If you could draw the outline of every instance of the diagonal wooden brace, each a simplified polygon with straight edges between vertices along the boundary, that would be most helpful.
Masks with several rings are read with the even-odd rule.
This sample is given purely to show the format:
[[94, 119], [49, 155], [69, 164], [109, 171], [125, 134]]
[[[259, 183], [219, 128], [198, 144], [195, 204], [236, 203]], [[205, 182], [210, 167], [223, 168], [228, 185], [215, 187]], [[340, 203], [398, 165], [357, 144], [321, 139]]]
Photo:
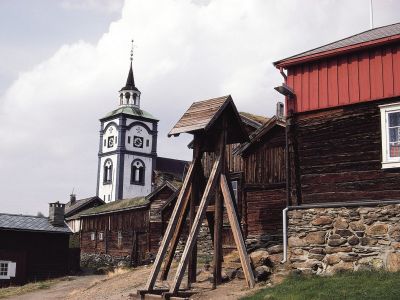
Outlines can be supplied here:
[[153, 289], [164, 258], [166, 254], [172, 237], [175, 231], [179, 218], [184, 212], [184, 208], [189, 199], [191, 182], [192, 180], [194, 167], [198, 158], [195, 158], [192, 162], [189, 168], [179, 195], [166, 230], [164, 235], [151, 272], [148, 280], [144, 289], [151, 292]]
[[217, 183], [220, 176], [221, 167], [220, 160], [221, 157], [219, 156], [214, 163], [212, 170], [203, 195], [195, 218], [185, 247], [175, 276], [174, 281], [170, 289], [170, 294], [176, 294], [182, 281], [188, 262], [190, 254], [196, 241], [201, 225], [205, 215], [206, 211], [210, 198], [210, 191], [214, 188]]
[[248, 257], [242, 233], [237, 216], [232, 198], [231, 192], [229, 188], [226, 176], [222, 174], [220, 181], [221, 189], [223, 194], [225, 206], [226, 207], [229, 220], [237, 248], [238, 249], [242, 267], [243, 269], [247, 284], [251, 288], [253, 288], [255, 284], [254, 275], [251, 268], [250, 261], [249, 257]]

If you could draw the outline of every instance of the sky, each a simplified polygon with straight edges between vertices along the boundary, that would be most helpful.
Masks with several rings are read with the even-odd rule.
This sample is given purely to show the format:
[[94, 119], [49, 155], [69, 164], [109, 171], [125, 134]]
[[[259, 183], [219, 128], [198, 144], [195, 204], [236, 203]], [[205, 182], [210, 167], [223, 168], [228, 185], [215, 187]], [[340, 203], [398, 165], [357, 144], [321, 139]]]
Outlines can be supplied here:
[[[124, 86], [129, 67], [130, 41], [135, 40], [133, 65], [136, 85], [141, 91], [141, 107], [159, 119], [158, 156], [190, 160], [191, 154], [186, 146], [190, 139], [189, 134], [167, 139], [167, 133], [192, 102], [230, 94], [239, 110], [266, 116], [274, 115], [276, 102], [284, 99], [272, 88], [282, 83], [282, 77], [272, 65], [274, 61], [370, 29], [369, 0], [189, 0], [35, 0], [1, 0], [0, 5], [0, 112], [0, 212], [22, 214], [48, 213], [48, 202], [67, 202], [73, 189], [79, 199], [95, 195], [100, 124], [99, 119], [118, 106], [118, 90]], [[400, 22], [400, 2], [395, 0], [374, 0], [374, 26], [380, 26]]]

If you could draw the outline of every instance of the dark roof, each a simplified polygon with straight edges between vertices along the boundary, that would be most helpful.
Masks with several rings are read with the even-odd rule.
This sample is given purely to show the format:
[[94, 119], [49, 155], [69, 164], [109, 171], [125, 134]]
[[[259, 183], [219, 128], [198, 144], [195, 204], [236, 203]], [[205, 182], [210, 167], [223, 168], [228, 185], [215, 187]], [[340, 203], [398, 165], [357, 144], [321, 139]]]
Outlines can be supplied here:
[[69, 217], [75, 213], [79, 212], [84, 206], [88, 205], [92, 202], [99, 202], [104, 205], [104, 201], [98, 197], [97, 196], [93, 196], [93, 197], [86, 198], [78, 200], [75, 201], [74, 204], [71, 204], [71, 201], [67, 202], [65, 205], [65, 214], [64, 214], [66, 218]]
[[163, 173], [167, 173], [171, 174], [176, 175], [179, 177], [177, 178], [182, 178], [184, 172], [189, 163], [188, 161], [174, 159], [170, 158], [162, 157], [157, 157], [156, 160], [156, 165], [155, 170], [160, 172]]
[[168, 136], [175, 136], [184, 133], [192, 133], [203, 131], [208, 131], [217, 121], [223, 113], [227, 112], [231, 118], [229, 121], [227, 142], [228, 144], [247, 141], [248, 137], [238, 112], [230, 95], [220, 97], [196, 102], [194, 102], [175, 125], [168, 134]]
[[174, 192], [177, 192], [181, 187], [183, 182], [165, 180], [163, 184], [159, 186], [152, 192], [148, 195], [146, 197], [150, 202], [152, 198], [152, 197], [165, 188], [168, 188]]
[[14, 230], [23, 231], [32, 231], [54, 233], [63, 233], [68, 234], [72, 232], [64, 222], [64, 226], [55, 226], [51, 224], [48, 218], [44, 217], [40, 217], [24, 215], [6, 214], [0, 214], [0, 229]]
[[380, 27], [365, 31], [349, 37], [339, 40], [317, 48], [283, 59], [274, 63], [274, 65], [284, 64], [287, 61], [296, 60], [294, 59], [304, 58], [308, 56], [322, 53], [342, 48], [373, 41], [376, 40], [389, 37], [400, 34], [400, 23], [397, 23], [389, 25]]
[[122, 88], [121, 91], [126, 90], [132, 90], [139, 91], [136, 87], [135, 85], [133, 72], [132, 65], [132, 60], [130, 64], [130, 69], [128, 75], [125, 87]]
[[135, 209], [146, 207], [150, 202], [144, 197], [135, 197], [135, 198], [119, 200], [114, 201], [103, 205], [85, 210], [78, 214], [74, 216], [85, 216], [105, 214]]
[[234, 155], [239, 155], [246, 151], [248, 149], [254, 144], [260, 141], [261, 138], [271, 131], [271, 129], [277, 126], [285, 127], [286, 125], [284, 120], [279, 119], [275, 116], [274, 116], [267, 122], [262, 126], [251, 134], [249, 142], [243, 143], [234, 149], [233, 152]]

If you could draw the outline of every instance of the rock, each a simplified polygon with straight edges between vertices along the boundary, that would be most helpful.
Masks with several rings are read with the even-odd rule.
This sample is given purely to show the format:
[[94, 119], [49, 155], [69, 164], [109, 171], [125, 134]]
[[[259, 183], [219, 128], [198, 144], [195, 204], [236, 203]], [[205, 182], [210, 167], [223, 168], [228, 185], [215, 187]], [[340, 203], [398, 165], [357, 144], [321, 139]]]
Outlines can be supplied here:
[[309, 254], [308, 258], [311, 259], [313, 259], [321, 261], [324, 259], [325, 255], [323, 254]]
[[295, 219], [302, 219], [303, 215], [302, 211], [298, 210], [293, 211], [289, 212], [289, 214], [290, 218]]
[[340, 246], [347, 242], [347, 240], [343, 238], [338, 238], [340, 239], [334, 238], [335, 239], [330, 238], [328, 241], [328, 245], [334, 247]]
[[205, 271], [209, 271], [211, 267], [209, 263], [205, 263], [204, 265], [204, 269]]
[[288, 243], [289, 247], [301, 247], [306, 246], [306, 241], [303, 239], [297, 238], [299, 237], [292, 236], [290, 238], [289, 236]]
[[331, 234], [329, 237], [329, 239], [339, 239], [342, 237], [340, 235], [336, 234]]
[[352, 251], [352, 247], [347, 246], [344, 246], [340, 247], [326, 247], [326, 252], [327, 254], [331, 254], [341, 252], [350, 252]]
[[355, 236], [351, 236], [348, 240], [349, 245], [354, 246], [358, 244], [359, 244], [359, 238]]
[[237, 273], [237, 270], [235, 269], [226, 269], [225, 271], [227, 276], [228, 276], [230, 280], [234, 279]]
[[265, 266], [260, 266], [256, 268], [255, 269], [255, 276], [257, 279], [257, 281], [263, 281], [267, 280], [269, 276], [271, 273], [271, 269], [269, 267]]
[[325, 254], [325, 249], [323, 248], [311, 248], [309, 251], [309, 253], [316, 254]]
[[391, 272], [395, 272], [400, 271], [400, 253], [389, 253], [386, 261], [387, 270]]
[[310, 232], [305, 238], [306, 243], [309, 244], [324, 244], [325, 242], [325, 237], [326, 233], [323, 231], [319, 231], [315, 232]]
[[400, 242], [393, 242], [391, 245], [394, 249], [399, 250], [400, 250]]
[[391, 244], [391, 242], [386, 240], [378, 240], [378, 244], [383, 245], [387, 245], [387, 246]]
[[242, 268], [239, 268], [236, 273], [236, 277], [239, 279], [245, 279], [245, 276], [243, 271]]
[[332, 255], [327, 255], [325, 258], [325, 260], [328, 265], [332, 265], [336, 264], [340, 262], [340, 259], [338, 255], [334, 254]]
[[382, 270], [384, 268], [384, 264], [382, 259], [378, 258], [373, 258], [371, 262], [371, 264], [373, 268], [373, 269], [378, 270]]
[[255, 268], [259, 266], [267, 265], [271, 265], [271, 261], [270, 261], [268, 252], [264, 250], [258, 250], [256, 251], [255, 251], [250, 254], [250, 258], [252, 263]]
[[391, 226], [390, 230], [389, 231], [389, 236], [395, 241], [400, 242], [400, 226], [398, 225], [394, 225], [396, 226]]
[[224, 282], [228, 282], [230, 279], [229, 275], [224, 271], [221, 271], [221, 281]]
[[356, 231], [356, 235], [359, 237], [363, 237], [364, 236], [364, 232], [362, 231]]
[[349, 224], [350, 228], [354, 231], [364, 231], [366, 227], [363, 223], [362, 221], [356, 221], [354, 222], [350, 222]]
[[275, 254], [284, 252], [283, 251], [283, 245], [274, 245], [276, 246], [272, 246], [268, 248], [267, 247], [267, 252], [270, 254]]
[[327, 274], [334, 274], [340, 272], [353, 270], [353, 263], [351, 262], [344, 262], [342, 261], [332, 266], [329, 266], [327, 269]]
[[345, 229], [339, 229], [335, 231], [337, 232], [336, 233], [342, 237], [348, 237], [353, 235], [353, 232], [349, 230]]
[[340, 218], [336, 220], [334, 224], [334, 227], [338, 229], [347, 229], [349, 225], [347, 221], [345, 219], [341, 218]]
[[333, 220], [329, 217], [325, 216], [321, 216], [317, 218], [312, 221], [311, 224], [314, 225], [318, 226], [323, 225], [327, 225], [332, 224]]
[[339, 256], [342, 261], [347, 262], [353, 262], [357, 260], [357, 255], [350, 255], [351, 253], [349, 254], [340, 254]]
[[372, 246], [377, 244], [377, 240], [372, 238], [364, 237], [360, 239], [362, 247], [363, 246]]
[[[292, 254], [297, 255], [302, 255], [304, 254], [304, 250], [303, 250], [299, 248], [294, 248], [296, 249], [291, 250]], [[400, 248], [400, 244], [399, 242], [399, 246]]]
[[388, 231], [388, 225], [386, 224], [377, 223], [379, 224], [375, 224], [369, 227], [368, 228], [366, 232], [369, 235], [383, 235], [387, 233]]

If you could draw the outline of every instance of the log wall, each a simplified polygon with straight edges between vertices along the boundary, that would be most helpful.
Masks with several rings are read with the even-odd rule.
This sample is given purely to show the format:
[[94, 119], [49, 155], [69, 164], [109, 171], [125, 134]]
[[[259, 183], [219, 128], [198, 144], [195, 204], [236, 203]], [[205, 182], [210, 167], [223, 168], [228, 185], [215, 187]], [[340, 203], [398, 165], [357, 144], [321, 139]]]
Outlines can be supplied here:
[[399, 98], [382, 101], [377, 101], [342, 107], [323, 111], [301, 114], [296, 117], [295, 126], [298, 145], [298, 155], [300, 166], [300, 176], [302, 196], [302, 203], [340, 202], [366, 200], [400, 199], [400, 171], [396, 169], [381, 169], [381, 142], [380, 111], [378, 105], [399, 101]]

